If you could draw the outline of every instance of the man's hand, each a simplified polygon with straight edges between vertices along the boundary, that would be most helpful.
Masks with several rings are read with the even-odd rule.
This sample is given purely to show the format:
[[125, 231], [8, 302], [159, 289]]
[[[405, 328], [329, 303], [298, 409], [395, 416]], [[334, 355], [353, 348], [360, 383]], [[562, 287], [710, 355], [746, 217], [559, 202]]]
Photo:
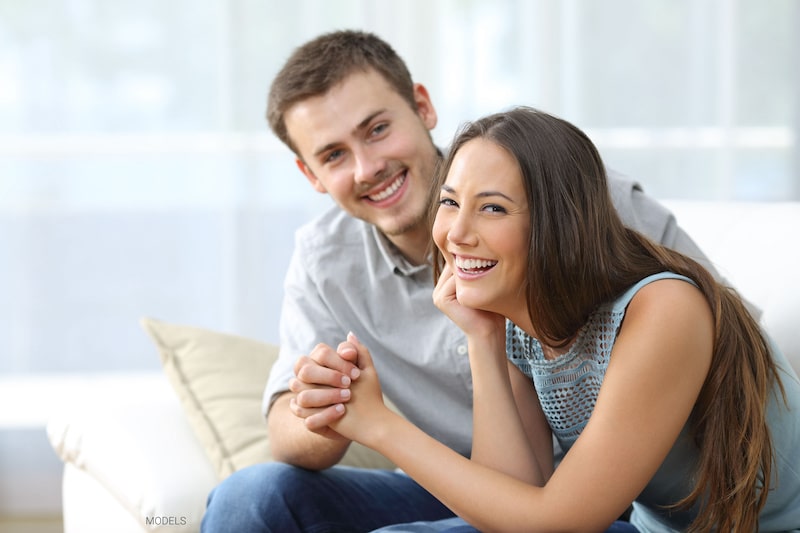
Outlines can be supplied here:
[[351, 396], [350, 386], [353, 380], [357, 380], [361, 373], [357, 365], [358, 353], [350, 342], [342, 342], [336, 350], [325, 344], [318, 344], [308, 356], [300, 357], [294, 366], [295, 378], [290, 379], [289, 388], [296, 395], [291, 400], [289, 406], [294, 415], [303, 419], [307, 429], [324, 437], [341, 440], [343, 437], [328, 427], [330, 423], [340, 418], [344, 412], [343, 404], [349, 401]]

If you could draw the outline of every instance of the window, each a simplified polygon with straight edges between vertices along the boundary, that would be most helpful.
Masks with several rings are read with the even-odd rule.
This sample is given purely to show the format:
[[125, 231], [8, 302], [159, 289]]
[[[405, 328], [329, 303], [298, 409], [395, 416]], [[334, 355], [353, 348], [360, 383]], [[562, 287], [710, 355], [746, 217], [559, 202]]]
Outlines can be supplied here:
[[276, 342], [282, 276], [291, 251], [294, 228], [330, 204], [326, 197], [313, 192], [294, 166], [291, 154], [268, 131], [263, 115], [269, 82], [293, 48], [311, 37], [334, 28], [360, 27], [385, 36], [407, 61], [417, 80], [427, 85], [441, 117], [434, 139], [446, 146], [460, 122], [516, 104], [532, 105], [569, 119], [590, 134], [611, 167], [639, 179], [657, 197], [780, 200], [800, 198], [797, 151], [800, 8], [796, 2], [633, 0], [552, 0], [496, 2], [467, 0], [388, 2], [307, 0], [291, 3], [254, 0], [53, 1], [0, 3], [0, 294], [0, 374], [158, 369], [156, 355], [136, 324], [141, 315], [223, 329]]

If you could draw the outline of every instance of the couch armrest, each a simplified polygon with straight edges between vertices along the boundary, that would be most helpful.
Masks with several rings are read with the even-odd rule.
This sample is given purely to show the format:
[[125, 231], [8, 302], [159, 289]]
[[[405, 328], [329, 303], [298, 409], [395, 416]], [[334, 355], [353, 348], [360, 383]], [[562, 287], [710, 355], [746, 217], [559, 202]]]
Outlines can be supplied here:
[[198, 531], [208, 493], [217, 483], [216, 475], [200, 444], [189, 426], [178, 400], [161, 373], [135, 376], [102, 376], [85, 378], [84, 401], [54, 416], [47, 425], [48, 436], [55, 451], [63, 461], [85, 472], [106, 489], [142, 526], [145, 531], [176, 532]]

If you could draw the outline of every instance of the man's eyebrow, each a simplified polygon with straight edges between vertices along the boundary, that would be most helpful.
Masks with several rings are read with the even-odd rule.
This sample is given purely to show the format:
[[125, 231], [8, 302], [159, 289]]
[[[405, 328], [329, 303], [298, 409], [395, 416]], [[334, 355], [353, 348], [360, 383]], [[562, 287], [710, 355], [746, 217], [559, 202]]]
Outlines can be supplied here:
[[370, 114], [363, 120], [357, 125], [354, 131], [357, 131], [366, 128], [372, 120], [379, 115], [385, 112], [386, 108], [377, 110]]
[[[479, 198], [488, 197], [498, 196], [503, 198], [513, 203], [517, 203], [511, 198], [502, 192], [497, 191], [488, 191], [484, 191], [474, 195]], [[453, 188], [445, 184], [446, 185], [442, 185], [442, 190], [451, 194], [455, 194], [457, 192]]]
[[[380, 109], [369, 114], [366, 118], [356, 125], [352, 132], [355, 132], [365, 129], [374, 118], [382, 113], [386, 112], [386, 109]], [[312, 154], [316, 157], [336, 147], [340, 143], [336, 142], [332, 143], [328, 143], [317, 150]]]

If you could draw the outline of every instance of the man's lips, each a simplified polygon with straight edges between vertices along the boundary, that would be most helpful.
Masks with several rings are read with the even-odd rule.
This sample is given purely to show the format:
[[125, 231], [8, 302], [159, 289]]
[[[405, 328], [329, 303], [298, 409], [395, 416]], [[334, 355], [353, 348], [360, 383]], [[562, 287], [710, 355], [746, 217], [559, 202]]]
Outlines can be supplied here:
[[383, 188], [364, 197], [371, 201], [378, 203], [386, 200], [396, 193], [404, 184], [407, 178], [407, 172], [404, 171], [386, 184]]

